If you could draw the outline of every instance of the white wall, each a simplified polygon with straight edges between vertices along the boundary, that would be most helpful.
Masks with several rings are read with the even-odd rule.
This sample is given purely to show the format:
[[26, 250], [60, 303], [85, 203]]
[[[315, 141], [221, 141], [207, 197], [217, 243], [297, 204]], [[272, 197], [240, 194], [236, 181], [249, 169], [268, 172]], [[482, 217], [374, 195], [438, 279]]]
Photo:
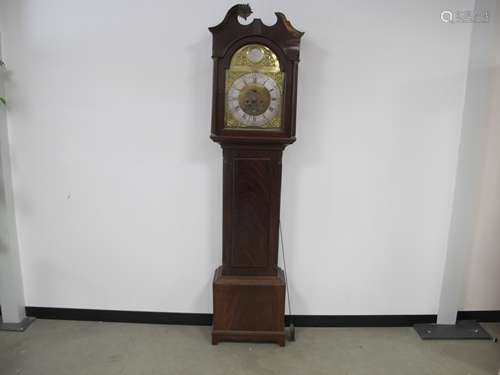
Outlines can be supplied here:
[[[6, 112], [6, 108], [4, 104], [0, 103], [0, 299], [1, 313], [0, 322], [7, 323], [20, 323], [25, 317], [25, 310], [23, 285], [16, 225], [13, 189], [11, 167], [11, 155]], [[4, 81], [9, 73], [1, 64], [0, 66], [0, 97], [5, 98]], [[3, 61], [2, 48], [2, 39], [0, 33], [0, 61]]]
[[[500, 260], [500, 162], [500, 111], [499, 107], [500, 99], [500, 22], [496, 21], [496, 43], [492, 52], [494, 63], [487, 67], [490, 81], [489, 98], [485, 103], [488, 107], [485, 113], [489, 127], [486, 133], [486, 140], [484, 150], [480, 199], [475, 230], [475, 237], [474, 246], [470, 249], [467, 260], [466, 278], [463, 308], [467, 310], [500, 310], [500, 274], [499, 270]], [[497, 3], [495, 19], [500, 21], [500, 3]]]
[[[437, 322], [439, 324], [455, 324], [457, 317], [457, 312], [460, 308], [463, 300], [465, 280], [464, 274], [467, 268], [467, 254], [474, 247], [475, 231], [481, 188], [481, 171], [484, 160], [484, 148], [488, 125], [489, 100], [491, 95], [491, 84], [492, 52], [496, 28], [495, 22], [475, 22], [473, 26], [470, 42], [469, 58], [460, 142], [455, 183], [453, 207], [451, 218], [447, 251]], [[474, 10], [478, 13], [489, 11], [491, 18], [495, 14], [496, 0], [476, 0]]]
[[[26, 303], [32, 306], [199, 312], [211, 312], [211, 281], [213, 269], [221, 262], [221, 149], [209, 140], [211, 89], [211, 40], [207, 27], [219, 22], [233, 1], [206, 2], [120, 1], [9, 0], [0, 5], [6, 61], [13, 73], [7, 88], [11, 106], [8, 119], [12, 138], [12, 158]], [[436, 314], [450, 217], [463, 105], [471, 24], [453, 25], [441, 23], [440, 14], [443, 9], [473, 9], [474, 1], [316, 1], [258, 1], [250, 3], [258, 15], [269, 24], [274, 22], [272, 11], [281, 10], [304, 32], [299, 81], [298, 142], [285, 150], [282, 213], [294, 313], [302, 314]]]

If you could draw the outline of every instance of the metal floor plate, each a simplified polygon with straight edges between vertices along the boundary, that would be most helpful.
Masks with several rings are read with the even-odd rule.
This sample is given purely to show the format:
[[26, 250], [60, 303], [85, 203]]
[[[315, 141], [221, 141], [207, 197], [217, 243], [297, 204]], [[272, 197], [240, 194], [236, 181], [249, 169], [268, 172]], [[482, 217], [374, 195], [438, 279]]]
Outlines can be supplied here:
[[493, 340], [493, 338], [480, 324], [475, 321], [460, 321], [453, 325], [429, 324], [419, 324], [413, 325], [422, 340]]
[[35, 319], [36, 318], [26, 317], [22, 322], [18, 323], [3, 323], [0, 319], [0, 331], [24, 332], [31, 324]]

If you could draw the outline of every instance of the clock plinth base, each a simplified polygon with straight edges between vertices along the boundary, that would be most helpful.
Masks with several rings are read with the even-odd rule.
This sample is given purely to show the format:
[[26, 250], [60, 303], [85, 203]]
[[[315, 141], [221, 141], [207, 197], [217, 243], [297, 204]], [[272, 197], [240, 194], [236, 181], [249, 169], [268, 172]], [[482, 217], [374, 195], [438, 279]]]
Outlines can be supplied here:
[[282, 347], [285, 346], [285, 333], [276, 331], [277, 332], [269, 331], [233, 331], [213, 330], [212, 335], [212, 344], [215, 345], [222, 341], [245, 342], [260, 342], [275, 343]]
[[213, 284], [214, 310], [212, 340], [212, 344], [216, 345], [221, 341], [270, 342], [274, 342], [281, 346], [285, 345], [284, 311], [285, 307], [285, 280], [283, 271], [278, 268], [277, 276], [250, 276], [222, 275], [222, 266], [215, 271]]

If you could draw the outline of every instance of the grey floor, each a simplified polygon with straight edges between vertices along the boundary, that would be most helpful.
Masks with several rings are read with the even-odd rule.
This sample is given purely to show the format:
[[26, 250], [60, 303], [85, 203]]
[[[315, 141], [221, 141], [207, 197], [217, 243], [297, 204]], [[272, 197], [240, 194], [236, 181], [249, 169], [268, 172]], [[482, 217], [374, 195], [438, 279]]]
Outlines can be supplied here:
[[[412, 328], [297, 328], [297, 342], [289, 343], [283, 348], [270, 344], [222, 343], [217, 346], [210, 345], [210, 328], [206, 327], [86, 322], [38, 320], [24, 333], [0, 332], [0, 375], [27, 374], [31, 375], [88, 374], [110, 375], [117, 374], [226, 374], [231, 375], [246, 374], [261, 375], [284, 374], [326, 374], [330, 375], [345, 374], [402, 374], [451, 374], [455, 375], [500, 374], [500, 344], [489, 341], [421, 341]], [[492, 335], [500, 336], [500, 324], [482, 324]]]

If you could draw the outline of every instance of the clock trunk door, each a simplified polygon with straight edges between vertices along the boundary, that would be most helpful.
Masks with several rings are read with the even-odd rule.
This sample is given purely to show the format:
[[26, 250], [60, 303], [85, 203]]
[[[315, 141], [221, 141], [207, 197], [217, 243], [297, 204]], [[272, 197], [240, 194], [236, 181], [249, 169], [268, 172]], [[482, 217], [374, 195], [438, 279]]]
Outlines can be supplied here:
[[224, 153], [224, 188], [223, 257], [223, 273], [237, 275], [275, 275], [277, 267], [278, 231], [280, 203], [281, 173], [281, 150], [241, 150], [229, 147], [224, 147]]

